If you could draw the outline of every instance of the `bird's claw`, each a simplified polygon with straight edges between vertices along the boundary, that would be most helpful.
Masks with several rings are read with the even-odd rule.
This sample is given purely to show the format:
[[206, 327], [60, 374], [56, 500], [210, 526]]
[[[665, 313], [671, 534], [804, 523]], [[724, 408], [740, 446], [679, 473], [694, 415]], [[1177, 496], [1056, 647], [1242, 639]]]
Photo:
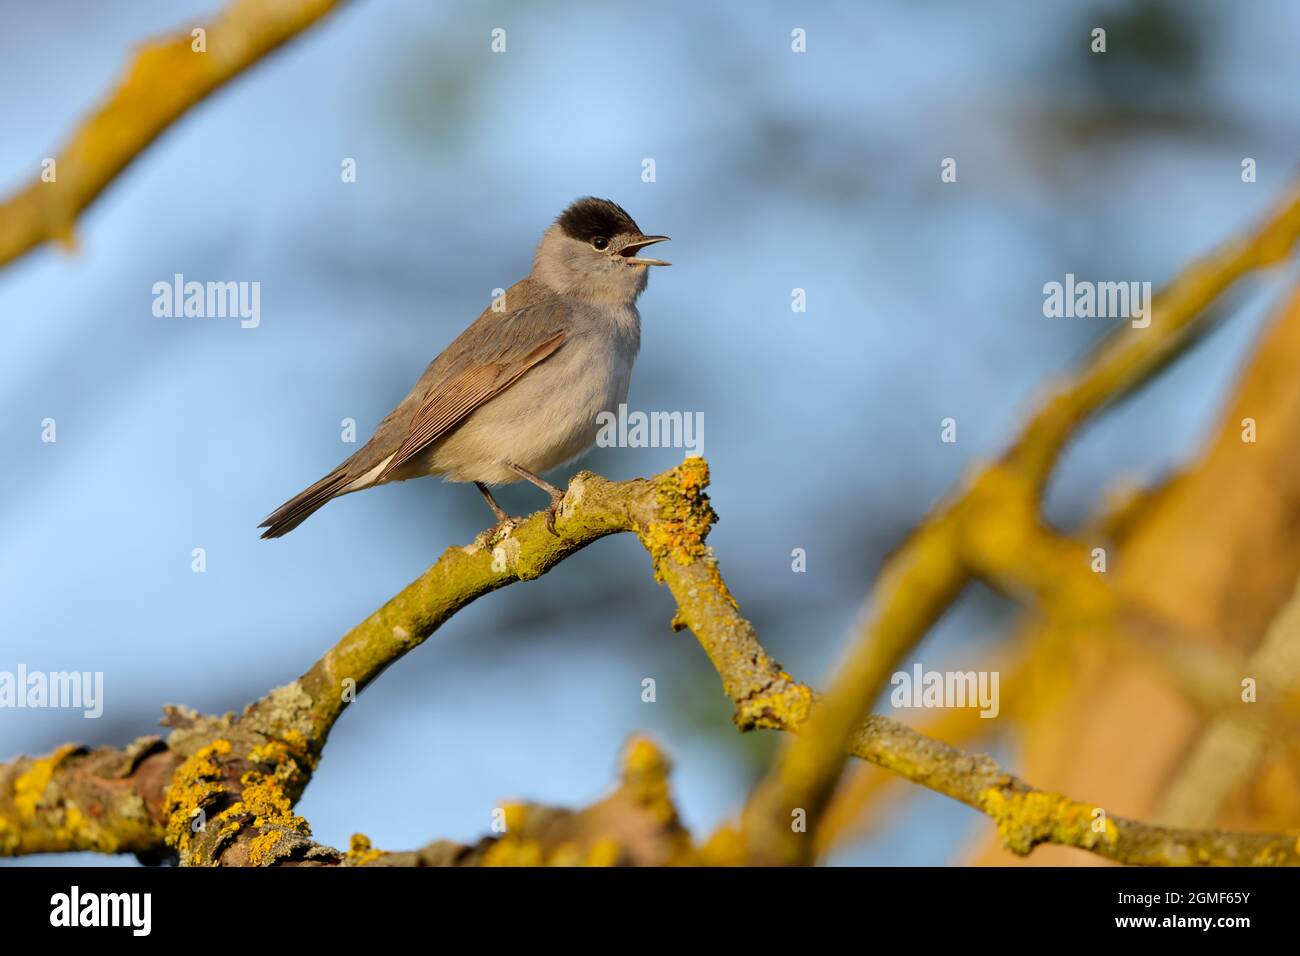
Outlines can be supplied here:
[[563, 501], [564, 497], [564, 493], [560, 492], [551, 495], [551, 503], [546, 513], [546, 527], [553, 536], [560, 537], [555, 524], [557, 512]]
[[493, 525], [482, 531], [476, 537], [476, 542], [481, 546], [490, 548], [511, 534], [521, 523], [522, 519], [511, 516], [507, 516]]

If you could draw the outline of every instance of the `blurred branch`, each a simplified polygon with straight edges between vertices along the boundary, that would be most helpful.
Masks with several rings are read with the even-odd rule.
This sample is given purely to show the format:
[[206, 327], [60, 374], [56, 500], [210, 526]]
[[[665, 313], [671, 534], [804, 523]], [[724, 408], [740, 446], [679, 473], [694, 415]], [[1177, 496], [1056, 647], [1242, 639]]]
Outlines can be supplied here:
[[1055, 388], [1004, 457], [1004, 462], [1029, 479], [1035, 494], [1041, 496], [1058, 456], [1072, 435], [1095, 413], [1139, 388], [1194, 342], [1211, 304], [1238, 280], [1252, 272], [1282, 263], [1300, 237], [1300, 183], [1292, 182], [1272, 211], [1257, 227], [1231, 239], [1183, 270], [1175, 279], [1156, 294], [1151, 305], [1152, 323], [1145, 329], [1125, 325], [1108, 337], [1086, 366], [1072, 378]]
[[[1054, 626], [1081, 637], [1110, 643], [1118, 653], [1138, 661], [1165, 678], [1206, 714], [1217, 715], [1233, 709], [1236, 721], [1274, 730], [1295, 729], [1300, 718], [1300, 696], [1292, 679], [1280, 680], [1278, 668], [1249, 666], [1243, 656], [1215, 646], [1202, 636], [1173, 628], [1158, 615], [1135, 604], [1110, 583], [1106, 573], [1092, 571], [1090, 547], [1031, 518], [1019, 523], [1014, 534], [998, 523], [999, 511], [991, 506], [982, 510], [989, 518], [987, 525], [970, 527], [970, 563], [984, 581], [1044, 614]], [[1246, 714], [1239, 713], [1240, 674], [1257, 674], [1264, 698]]]
[[179, 762], [158, 737], [142, 737], [123, 749], [101, 748], [95, 751], [69, 744], [41, 757], [22, 757], [0, 766], [0, 856], [79, 851], [152, 853], [163, 847], [162, 808], [164, 792]]
[[72, 245], [75, 220], [123, 170], [166, 129], [200, 101], [338, 7], [340, 0], [232, 0], [228, 7], [202, 29], [206, 31], [203, 51], [197, 51], [191, 30], [143, 45], [119, 84], [99, 109], [83, 122], [54, 160], [52, 181], [39, 177], [0, 204], [0, 267], [51, 239]]
[[[1221, 715], [1205, 729], [1192, 752], [1168, 790], [1160, 814], [1161, 819], [1188, 825], [1211, 825], [1228, 794], [1251, 773], [1267, 743], [1267, 731], [1256, 721], [1249, 720], [1239, 713]], [[1300, 585], [1298, 581], [1295, 592], [1269, 628], [1264, 639], [1240, 673], [1262, 687], [1293, 688], [1300, 682]], [[1254, 716], [1253, 703], [1246, 710], [1246, 716]]]
[[702, 857], [679, 820], [668, 789], [669, 761], [649, 739], [635, 738], [625, 747], [618, 786], [608, 797], [577, 811], [516, 802], [502, 807], [505, 831], [467, 846], [441, 840], [415, 851], [383, 852], [373, 849], [365, 836], [355, 835], [347, 858], [350, 865], [385, 866], [597, 866], [620, 865], [657, 866], [699, 863]]
[[[1119, 612], [1108, 630], [1095, 614], [1078, 628], [1050, 609], [1050, 591], [1046, 619], [1031, 619], [1026, 636], [1037, 645], [1069, 641], [1071, 659], [1059, 665], [1069, 680], [1020, 742], [1027, 775], [1070, 792], [1093, 785], [1100, 801], [1161, 822], [1186, 826], [1229, 825], [1231, 829], [1281, 829], [1297, 819], [1293, 742], [1297, 731], [1297, 684], [1285, 677], [1290, 668], [1282, 661], [1253, 660], [1274, 638], [1300, 577], [1300, 540], [1293, 533], [1300, 515], [1300, 470], [1294, 438], [1300, 425], [1300, 288], [1293, 288], [1259, 335], [1201, 452], [1155, 489], [1113, 504], [1080, 535], [1107, 546], [1109, 571], [1096, 575], [1071, 562], [1072, 575], [1109, 581], [1110, 602]], [[1007, 859], [997, 847], [987, 843], [980, 859], [1002, 865]], [[1256, 682], [1254, 701], [1244, 700], [1242, 681], [1249, 676]], [[1062, 855], [1050, 851], [1039, 858], [1046, 864], [1067, 862]], [[1212, 770], [1210, 748], [1222, 758]]]
[[[1153, 299], [1150, 327], [1120, 326], [1075, 376], [1058, 385], [1002, 459], [975, 472], [959, 496], [940, 506], [886, 562], [874, 584], [857, 637], [818, 716], [816, 727], [789, 745], [746, 809], [747, 842], [752, 856], [771, 862], [807, 862], [812, 848], [787, 825], [791, 806], [800, 808], [812, 819], [819, 819], [842, 773], [844, 750], [898, 664], [949, 607], [972, 576], [1008, 575], [1032, 593], [1059, 588], [1055, 575], [1073, 562], [1081, 546], [1051, 533], [1039, 515], [1040, 497], [1058, 456], [1072, 434], [1096, 412], [1147, 382], [1190, 343], [1198, 319], [1219, 295], [1245, 273], [1280, 262], [1300, 237], [1300, 186], [1293, 184], [1277, 209], [1261, 225], [1191, 265]], [[1094, 596], [1113, 612], [1107, 588], [1072, 573], [1070, 577], [1083, 591], [1070, 606], [1087, 611]]]

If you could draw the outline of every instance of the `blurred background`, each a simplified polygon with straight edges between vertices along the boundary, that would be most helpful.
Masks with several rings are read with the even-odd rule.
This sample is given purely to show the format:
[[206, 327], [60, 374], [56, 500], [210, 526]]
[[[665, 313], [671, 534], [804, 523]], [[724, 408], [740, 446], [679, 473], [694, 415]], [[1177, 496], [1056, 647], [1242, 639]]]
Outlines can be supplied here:
[[[0, 709], [0, 760], [64, 743], [121, 744], [153, 728], [164, 703], [232, 711], [305, 670], [333, 641], [491, 517], [472, 487], [412, 481], [335, 501], [283, 541], [259, 541], [256, 523], [355, 449], [339, 438], [346, 417], [363, 440], [437, 353], [504, 287], [526, 274], [539, 233], [577, 195], [609, 196], [671, 244], [642, 301], [643, 345], [628, 401], [632, 409], [702, 411], [719, 523], [711, 538], [727, 580], [770, 651], [797, 677], [821, 683], [839, 656], [880, 562], [973, 461], [998, 453], [1047, 379], [1082, 358], [1113, 321], [1044, 318], [1042, 284], [1077, 277], [1160, 282], [1269, 207], [1292, 171], [1300, 126], [1299, 6], [1271, 2], [819, 3], [814, 10], [733, 4], [433, 4], [412, 0], [357, 0], [189, 113], [133, 164], [80, 221], [75, 255], [47, 246], [0, 272], [0, 669], [104, 671], [105, 714]], [[346, 714], [300, 807], [320, 841], [341, 846], [358, 830], [388, 850], [480, 837], [503, 798], [583, 806], [610, 788], [622, 742], [643, 730], [668, 749], [683, 822], [701, 836], [736, 811], [779, 742], [773, 734], [737, 735], [717, 676], [689, 634], [669, 631], [673, 605], [632, 537], [601, 541], [543, 577], [480, 599], [374, 684]], [[140, 40], [204, 20], [214, 1], [6, 4], [0, 43], [0, 190], [29, 181], [114, 83]], [[1233, 318], [1152, 386], [1089, 429], [1070, 450], [1051, 488], [1047, 516], [1066, 527], [1086, 517], [1118, 476], [1153, 481], [1200, 448], [1286, 276], [1277, 272], [1232, 293]], [[912, 787], [891, 811], [835, 850], [832, 863], [913, 865], [961, 862], [992, 829], [974, 810]], [[918, 650], [927, 667], [973, 667], [1012, 630], [1014, 607], [974, 587]], [[262, 323], [153, 317], [153, 282], [260, 281]], [[680, 449], [607, 449], [577, 464], [616, 479], [656, 473], [680, 461]], [[983, 746], [1018, 770], [1016, 736], [1001, 726]], [[542, 496], [527, 486], [500, 494], [513, 514], [541, 508]], [[957, 418], [958, 443], [940, 443], [940, 419]], [[1088, 51], [1094, 26], [1108, 29], [1108, 53]], [[1241, 182], [1242, 157], [1258, 161], [1258, 183]], [[943, 158], [957, 159], [957, 183], [940, 183]], [[507, 30], [507, 53], [489, 51], [494, 27]], [[57, 444], [39, 441], [44, 418], [57, 420]], [[794, 27], [807, 30], [807, 53], [790, 52]], [[340, 161], [356, 159], [357, 183], [341, 182]], [[191, 572], [192, 549], [206, 549], [207, 573]], [[656, 679], [657, 703], [641, 702], [643, 678]], [[806, 289], [807, 312], [791, 312], [792, 289]], [[792, 572], [792, 549], [806, 550], [807, 572]], [[85, 856], [78, 863], [134, 865], [134, 860]], [[657, 181], [642, 182], [643, 159], [655, 160]]]

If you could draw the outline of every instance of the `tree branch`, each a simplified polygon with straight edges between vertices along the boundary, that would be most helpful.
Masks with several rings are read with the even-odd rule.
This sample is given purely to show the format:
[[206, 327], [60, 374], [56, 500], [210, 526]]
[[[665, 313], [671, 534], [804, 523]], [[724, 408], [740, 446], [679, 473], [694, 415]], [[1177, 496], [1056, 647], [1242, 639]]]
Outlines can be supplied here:
[[39, 177], [0, 204], [0, 267], [51, 239], [73, 245], [73, 227], [79, 215], [151, 143], [194, 105], [328, 14], [339, 4], [339, 0], [236, 0], [204, 27], [206, 52], [195, 52], [191, 30], [145, 44], [139, 51], [123, 79], [101, 107], [80, 126], [54, 160], [53, 181]]
[[[1203, 313], [1218, 296], [1244, 274], [1280, 262], [1300, 237], [1300, 185], [1293, 184], [1279, 207], [1256, 228], [1192, 264], [1154, 298], [1150, 327], [1121, 326], [1075, 376], [1059, 386], [1000, 460], [975, 472], [960, 495], [938, 507], [886, 563], [874, 584], [856, 640], [836, 674], [834, 686], [818, 717], [818, 727], [787, 747], [745, 811], [750, 855], [768, 862], [805, 862], [813, 849], [788, 823], [790, 808], [801, 808], [812, 820], [819, 819], [840, 777], [845, 747], [899, 663], [962, 592], [971, 577], [1009, 570], [1034, 593], [1059, 586], [1054, 575], [1071, 561], [1078, 545], [1051, 533], [1039, 516], [1040, 497], [1060, 452], [1074, 432], [1096, 412], [1145, 383], [1191, 343]], [[1099, 596], [1108, 614], [1115, 610], [1106, 587], [1070, 574], [1086, 595]], [[1087, 609], [1090, 601], [1081, 598], [1072, 606]]]
[[[607, 533], [636, 532], [678, 604], [676, 623], [691, 628], [717, 669], [741, 727], [801, 731], [814, 713], [815, 695], [769, 657], [730, 593], [704, 540], [715, 516], [704, 492], [709, 476], [705, 461], [694, 457], [654, 479], [614, 483], [586, 472], [574, 477], [556, 521], [561, 538], [550, 536], [540, 512], [493, 540], [484, 535], [467, 548], [450, 548], [434, 566], [341, 640], [299, 680], [250, 705], [242, 716], [206, 717], [178, 707], [167, 711], [168, 741], [149, 740], [122, 751], [85, 753], [68, 746], [36, 761], [26, 757], [0, 768], [0, 848], [6, 855], [76, 849], [178, 854], [182, 864], [261, 865], [346, 862], [344, 853], [312, 842], [306, 821], [291, 812], [342, 709], [352, 680], [359, 688], [414, 647], [470, 600], [513, 581], [533, 579], [570, 554]], [[886, 717], [873, 716], [859, 723], [847, 751], [992, 816], [1010, 849], [1025, 854], [1042, 841], [1075, 846], [1125, 863], [1299, 863], [1294, 835], [1167, 830], [1111, 816], [1100, 833], [1093, 829], [1092, 807], [1056, 794], [1044, 793], [1005, 773], [987, 756], [968, 756]], [[741, 843], [725, 830], [698, 850], [700, 862], [739, 862]]]

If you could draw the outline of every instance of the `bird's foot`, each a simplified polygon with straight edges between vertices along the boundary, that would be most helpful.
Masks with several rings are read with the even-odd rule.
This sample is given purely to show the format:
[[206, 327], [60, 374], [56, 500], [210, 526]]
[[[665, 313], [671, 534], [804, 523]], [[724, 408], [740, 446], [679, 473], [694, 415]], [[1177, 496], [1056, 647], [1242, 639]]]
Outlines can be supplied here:
[[489, 488], [483, 483], [475, 482], [476, 486], [497, 519], [496, 524], [485, 532], [487, 541], [492, 542], [506, 535], [516, 527], [520, 520], [512, 517], [501, 508], [492, 495]]
[[499, 521], [488, 530], [488, 536], [490, 540], [495, 540], [507, 536], [521, 523], [522, 519], [507, 515], [502, 517]]
[[534, 473], [510, 461], [504, 461], [505, 466], [549, 495], [551, 500], [546, 513], [546, 526], [552, 535], [560, 537], [555, 525], [556, 514], [564, 499], [566, 492], [560, 489]]
[[477, 535], [475, 541], [476, 546], [486, 548], [492, 548], [506, 538], [522, 523], [523, 519], [511, 516], [505, 515], [500, 520]]
[[560, 537], [555, 524], [557, 511], [562, 504], [566, 493], [557, 489], [553, 489], [551, 493], [551, 502], [546, 512], [546, 526], [553, 536]]

